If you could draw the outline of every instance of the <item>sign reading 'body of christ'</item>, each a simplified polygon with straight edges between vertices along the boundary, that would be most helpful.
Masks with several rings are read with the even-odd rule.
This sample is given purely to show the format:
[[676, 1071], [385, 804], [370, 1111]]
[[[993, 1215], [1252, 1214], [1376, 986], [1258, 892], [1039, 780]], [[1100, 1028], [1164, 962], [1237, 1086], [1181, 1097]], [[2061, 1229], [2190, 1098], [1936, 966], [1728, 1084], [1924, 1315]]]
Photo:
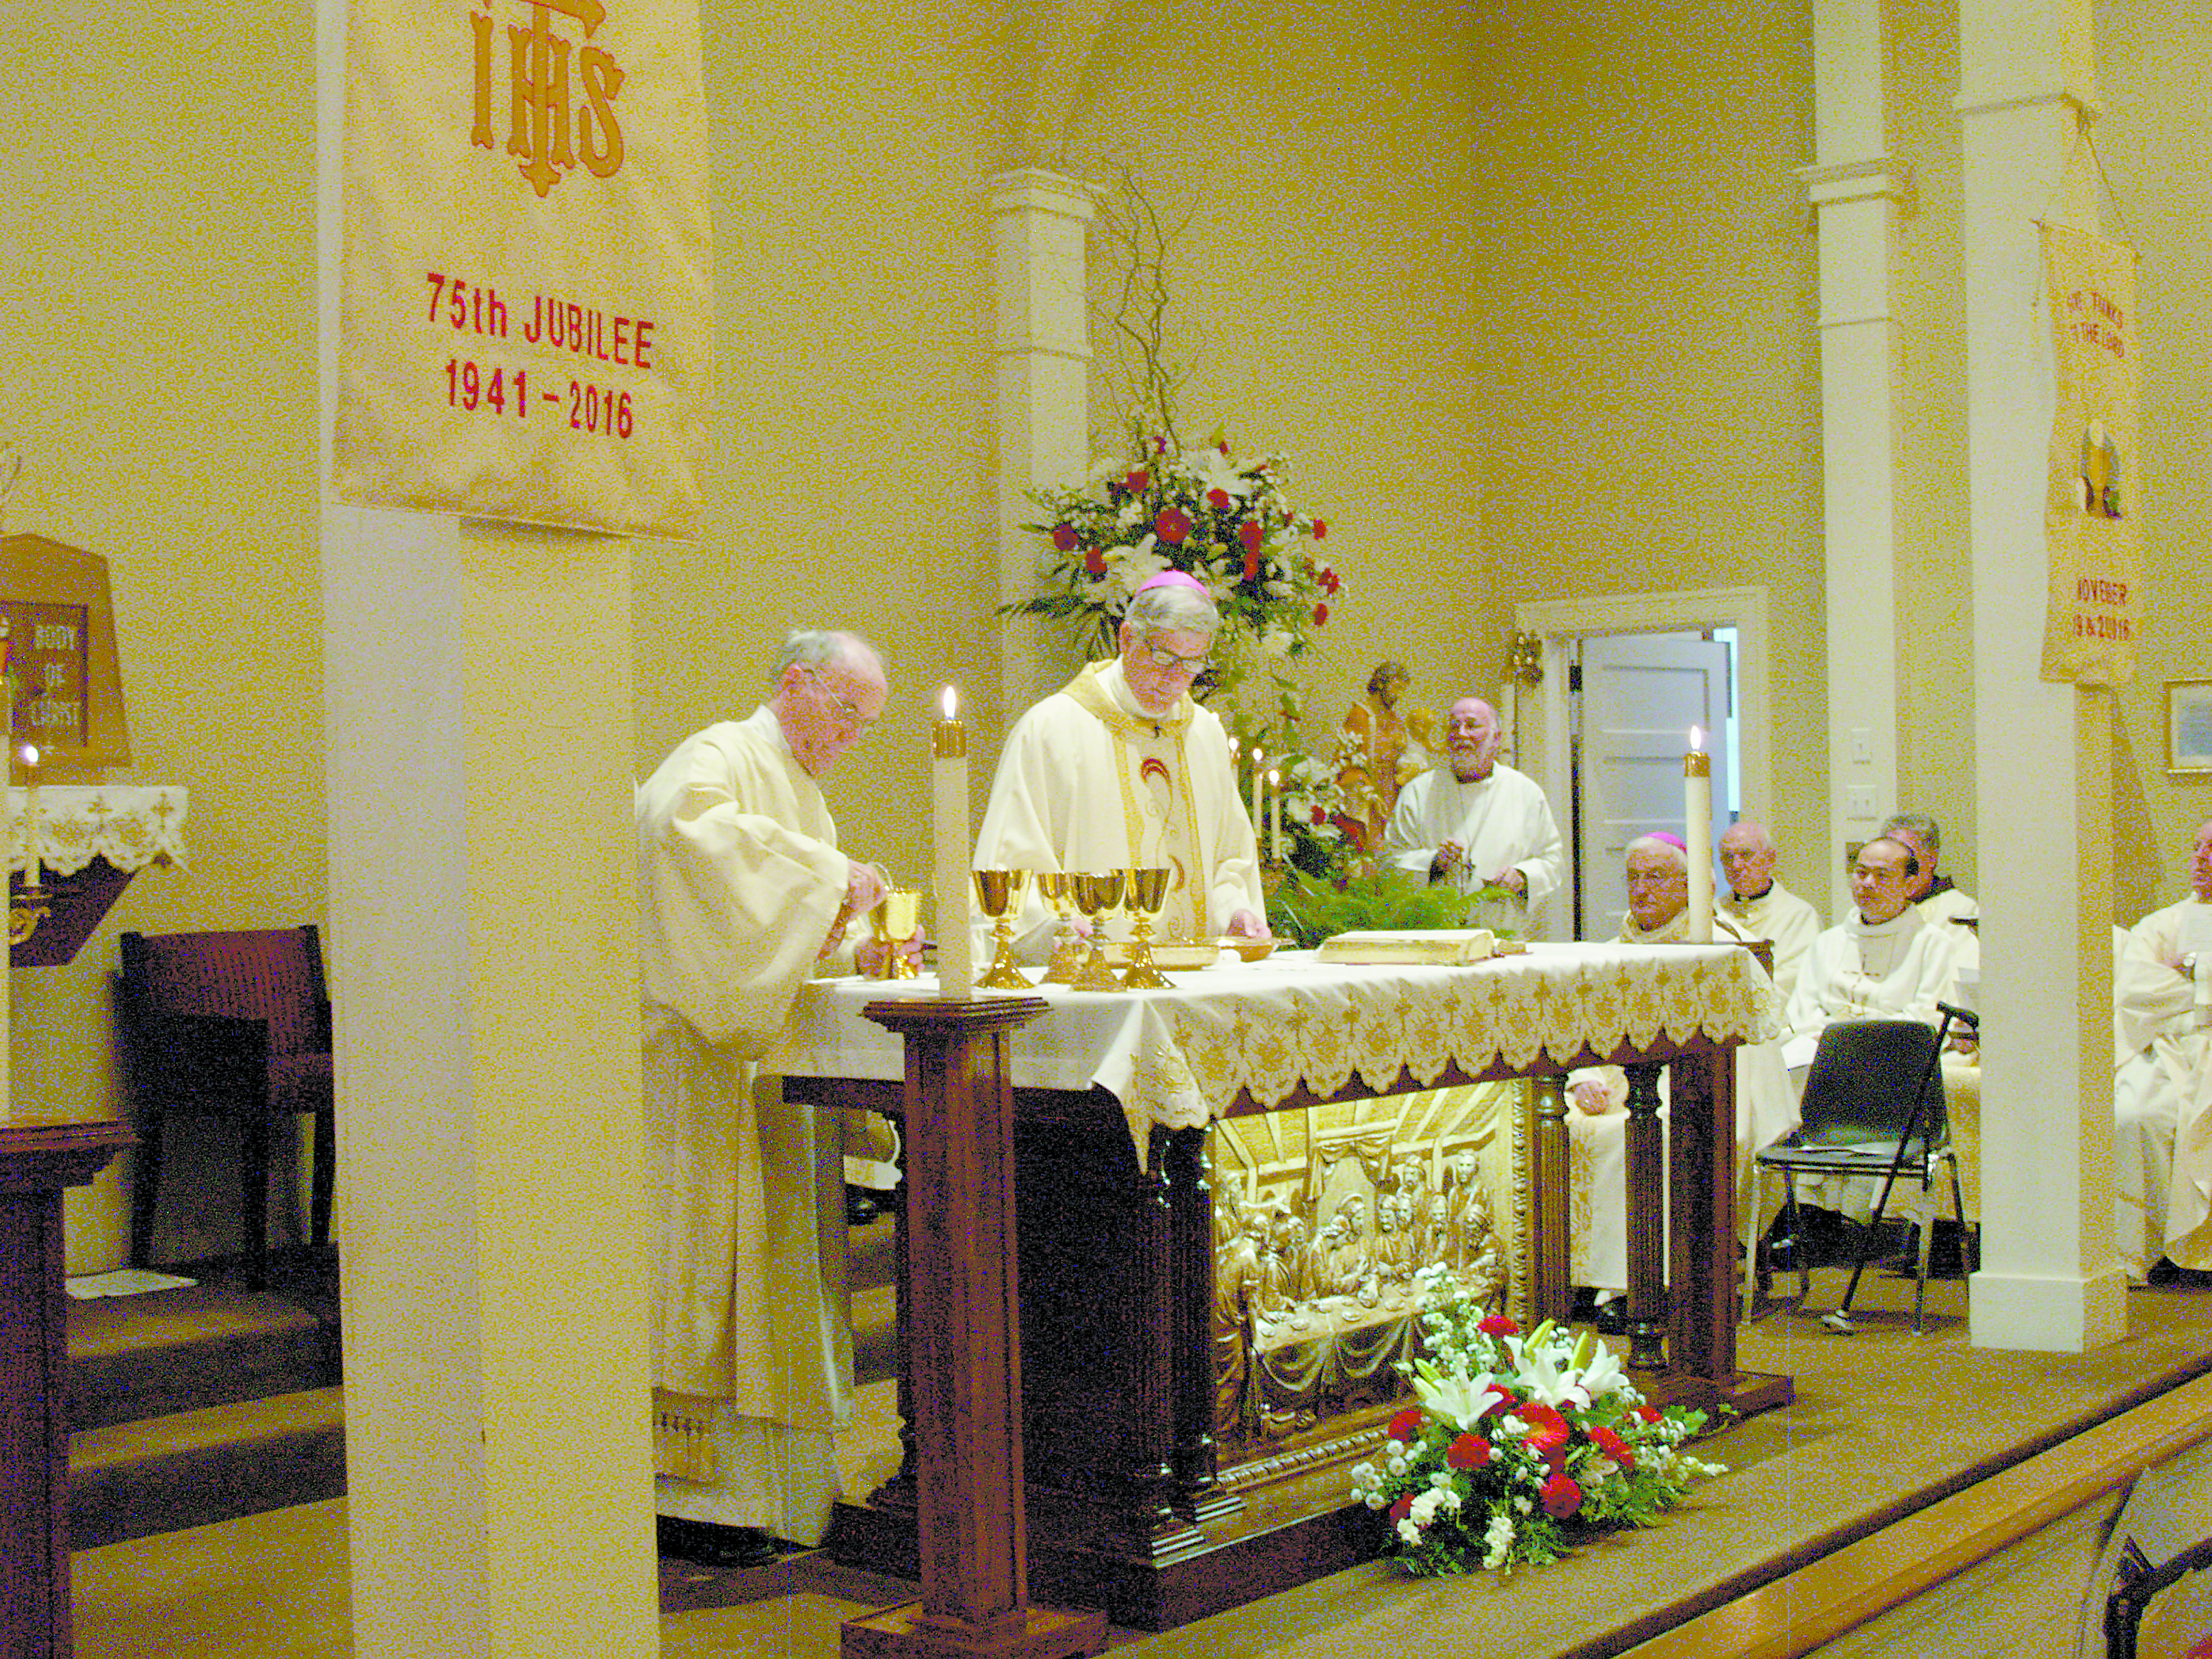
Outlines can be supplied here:
[[697, 529], [711, 353], [710, 253], [704, 167], [704, 121], [696, 0], [352, 0], [349, 38], [343, 328], [334, 477], [343, 498], [502, 520], [689, 537]]

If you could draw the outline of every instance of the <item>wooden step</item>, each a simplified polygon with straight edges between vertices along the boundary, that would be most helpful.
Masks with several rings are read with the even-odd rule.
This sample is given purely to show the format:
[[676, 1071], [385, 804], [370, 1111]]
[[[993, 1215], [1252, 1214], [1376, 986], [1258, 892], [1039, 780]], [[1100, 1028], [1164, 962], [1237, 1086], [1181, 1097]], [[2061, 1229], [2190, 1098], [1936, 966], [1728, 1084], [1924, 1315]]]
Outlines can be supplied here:
[[71, 1545], [78, 1549], [183, 1528], [343, 1494], [346, 1490], [343, 1390], [335, 1385], [82, 1430], [71, 1436]]
[[67, 1320], [70, 1362], [67, 1407], [72, 1428], [85, 1430], [269, 1396], [331, 1387], [342, 1380], [340, 1344], [337, 1324], [277, 1294], [234, 1291], [204, 1284], [147, 1293], [70, 1303]]

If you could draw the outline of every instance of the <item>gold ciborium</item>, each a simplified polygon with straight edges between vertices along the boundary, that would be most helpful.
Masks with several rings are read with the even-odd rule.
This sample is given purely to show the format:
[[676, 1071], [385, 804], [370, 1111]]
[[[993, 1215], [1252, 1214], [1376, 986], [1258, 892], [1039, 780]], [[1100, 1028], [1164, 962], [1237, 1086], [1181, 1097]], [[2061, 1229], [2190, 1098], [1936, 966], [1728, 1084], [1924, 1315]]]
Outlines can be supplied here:
[[1072, 912], [1072, 877], [1065, 872], [1036, 872], [1035, 881], [1040, 896], [1053, 905], [1056, 913], [1054, 951], [1042, 983], [1073, 984], [1084, 959], [1085, 940], [1073, 924]]
[[1122, 987], [1103, 953], [1103, 917], [1121, 903], [1124, 879], [1121, 871], [1105, 872], [1081, 872], [1071, 876], [1075, 907], [1091, 924], [1090, 950], [1072, 982], [1073, 988], [1092, 991], [1115, 991]]
[[972, 872], [973, 884], [982, 914], [994, 921], [995, 954], [992, 967], [976, 981], [976, 988], [1028, 990], [1031, 983], [1014, 962], [1012, 914], [1018, 908], [1031, 872], [1024, 869], [978, 870]]
[[1121, 978], [1129, 988], [1172, 988], [1172, 982], [1159, 973], [1151, 956], [1152, 918], [1158, 914], [1165, 900], [1170, 871], [1157, 868], [1132, 868], [1126, 872], [1122, 899], [1133, 917], [1127, 967]]
[[886, 951], [874, 977], [881, 980], [917, 977], [918, 967], [903, 948], [920, 931], [920, 895], [918, 891], [894, 890], [871, 908], [869, 919], [873, 938]]

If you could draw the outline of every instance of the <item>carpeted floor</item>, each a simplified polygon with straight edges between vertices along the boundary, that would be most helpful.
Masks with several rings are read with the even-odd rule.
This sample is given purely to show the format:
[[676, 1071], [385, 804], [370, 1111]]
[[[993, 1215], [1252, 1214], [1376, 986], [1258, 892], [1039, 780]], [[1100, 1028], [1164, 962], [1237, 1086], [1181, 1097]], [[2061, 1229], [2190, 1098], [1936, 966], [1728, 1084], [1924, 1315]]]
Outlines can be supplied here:
[[[2212, 1367], [2212, 1291], [2144, 1289], [2130, 1293], [2130, 1339], [2087, 1356], [1996, 1352], [1966, 1346], [1961, 1281], [1931, 1285], [1929, 1335], [1910, 1334], [1911, 1280], [1875, 1276], [1862, 1290], [1860, 1307], [1875, 1310], [1851, 1337], [1826, 1331], [1813, 1316], [1778, 1310], [1745, 1329], [1740, 1348], [1747, 1369], [1789, 1372], [1797, 1379], [1797, 1403], [1723, 1430], [1706, 1444], [1731, 1471], [1653, 1530], [1601, 1540], [1570, 1562], [1499, 1577], [1409, 1582], [1384, 1564], [1369, 1564], [1185, 1628], [1153, 1636], [1117, 1632], [1117, 1641], [1160, 1656], [1240, 1654], [1295, 1659], [1403, 1654], [1411, 1638], [1425, 1651], [1523, 1656], [1611, 1654], [1859, 1533]], [[76, 1559], [79, 1654], [109, 1659], [234, 1659], [264, 1654], [331, 1659], [348, 1653], [342, 1501], [81, 1553]], [[906, 1585], [849, 1575], [811, 1554], [748, 1574], [716, 1575], [664, 1564], [664, 1653], [831, 1659], [838, 1619], [909, 1594]], [[881, 1382], [862, 1390], [862, 1417], [847, 1443], [848, 1486], [864, 1491], [896, 1458], [895, 1387]], [[1814, 1310], [1833, 1307], [1841, 1275], [1815, 1274]]]

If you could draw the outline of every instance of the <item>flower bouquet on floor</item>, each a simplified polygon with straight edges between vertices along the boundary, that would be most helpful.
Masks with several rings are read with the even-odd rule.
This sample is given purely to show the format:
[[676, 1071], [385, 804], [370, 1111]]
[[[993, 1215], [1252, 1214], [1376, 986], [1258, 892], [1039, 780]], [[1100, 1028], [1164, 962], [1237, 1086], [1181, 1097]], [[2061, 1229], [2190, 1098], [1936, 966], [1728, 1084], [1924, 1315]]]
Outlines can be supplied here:
[[1547, 1322], [1524, 1335], [1516, 1324], [1431, 1279], [1425, 1288], [1446, 1297], [1423, 1316], [1429, 1357], [1410, 1366], [1417, 1401], [1392, 1418], [1380, 1461], [1354, 1469], [1352, 1495], [1388, 1515], [1392, 1529], [1385, 1549], [1412, 1575], [1426, 1576], [1552, 1561], [1570, 1549], [1578, 1532], [1650, 1524], [1699, 1480], [1723, 1471], [1681, 1449], [1706, 1421], [1702, 1412], [1651, 1408], [1632, 1386], [1615, 1355], [1593, 1334], [1576, 1334]]

